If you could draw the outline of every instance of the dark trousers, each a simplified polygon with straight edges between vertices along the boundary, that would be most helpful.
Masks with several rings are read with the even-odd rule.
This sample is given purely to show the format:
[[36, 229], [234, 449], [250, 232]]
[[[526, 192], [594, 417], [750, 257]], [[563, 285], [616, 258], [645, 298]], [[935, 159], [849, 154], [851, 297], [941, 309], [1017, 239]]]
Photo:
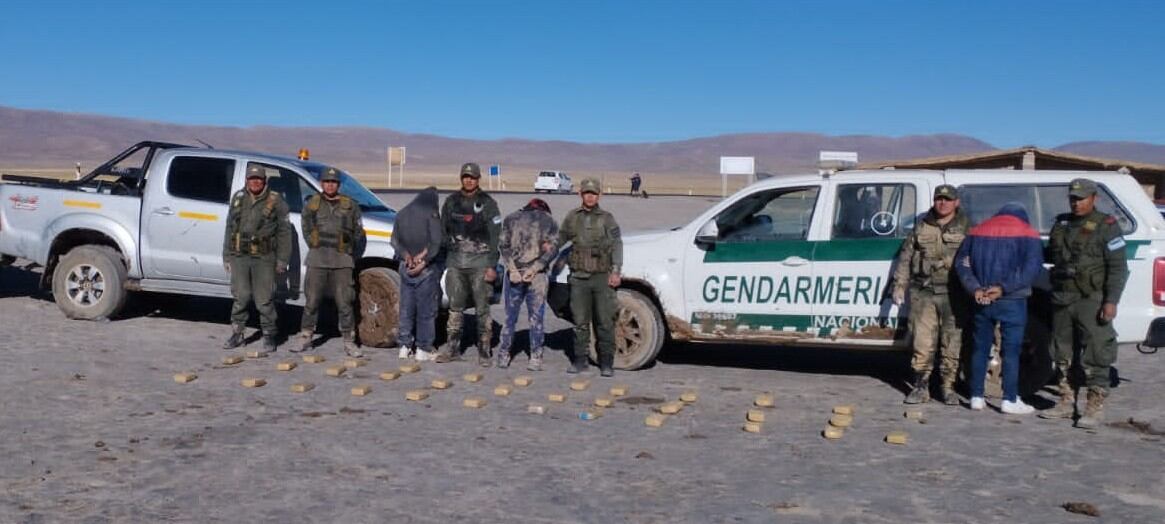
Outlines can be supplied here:
[[613, 362], [615, 352], [614, 341], [614, 322], [617, 309], [616, 291], [608, 285], [609, 272], [591, 274], [585, 277], [580, 277], [575, 274], [570, 274], [571, 304], [575, 327], [574, 359], [579, 360], [585, 359], [589, 351], [591, 326], [593, 322], [600, 365]]
[[996, 323], [1000, 325], [1001, 343], [1003, 400], [1016, 401], [1018, 393], [1019, 356], [1025, 331], [1027, 316], [1027, 299], [1001, 299], [985, 306], [976, 306], [974, 318], [973, 350], [971, 356], [970, 392], [972, 397], [982, 397], [984, 393], [984, 385], [990, 350], [994, 340], [994, 331]]
[[346, 335], [352, 334], [355, 328], [355, 320], [354, 305], [355, 293], [352, 268], [328, 268], [308, 267], [305, 281], [305, 302], [301, 324], [301, 331], [314, 331], [317, 324], [319, 307], [324, 297], [329, 295], [334, 298], [338, 315], [338, 323], [341, 332]]
[[447, 335], [451, 347], [460, 350], [461, 335], [464, 322], [464, 311], [470, 304], [474, 307], [477, 317], [478, 351], [483, 354], [489, 354], [492, 334], [492, 322], [489, 309], [492, 290], [492, 285], [484, 280], [486, 268], [450, 268], [446, 271], [445, 282], [446, 293], [449, 297], [449, 315], [447, 325]]
[[1110, 369], [1117, 357], [1116, 333], [1110, 321], [1103, 321], [1097, 316], [1103, 304], [1098, 296], [1086, 298], [1081, 297], [1067, 305], [1055, 305], [1053, 310], [1054, 352], [1053, 359], [1058, 369], [1065, 373], [1072, 366], [1075, 347], [1080, 347], [1078, 362], [1084, 373], [1086, 383], [1075, 385], [1100, 388], [1107, 391], [1110, 383]]
[[400, 313], [399, 338], [402, 347], [414, 348], [432, 352], [435, 339], [435, 325], [440, 299], [440, 275], [444, 269], [434, 266], [428, 266], [417, 276], [409, 276], [406, 271], [401, 273]]

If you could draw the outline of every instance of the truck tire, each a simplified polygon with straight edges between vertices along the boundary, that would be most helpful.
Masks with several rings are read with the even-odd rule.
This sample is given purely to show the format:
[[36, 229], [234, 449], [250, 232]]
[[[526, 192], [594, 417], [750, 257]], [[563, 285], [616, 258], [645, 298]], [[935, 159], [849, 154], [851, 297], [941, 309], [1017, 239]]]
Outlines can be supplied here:
[[359, 275], [358, 298], [360, 308], [359, 312], [358, 329], [360, 340], [363, 345], [384, 348], [390, 347], [396, 343], [399, 330], [400, 277], [396, 271], [383, 267], [373, 267], [361, 271]]
[[[665, 330], [662, 316], [651, 300], [638, 291], [627, 289], [618, 289], [617, 294], [618, 305], [615, 324], [615, 368], [623, 370], [632, 370], [644, 368], [653, 363], [662, 348], [665, 338]], [[595, 340], [592, 332], [590, 354], [592, 361], [597, 361], [598, 355], [594, 344]]]
[[127, 269], [119, 253], [108, 246], [84, 245], [72, 249], [59, 259], [53, 274], [52, 289], [55, 301], [66, 317], [73, 319], [94, 320], [114, 317], [122, 309], [129, 294], [124, 285], [127, 280]]

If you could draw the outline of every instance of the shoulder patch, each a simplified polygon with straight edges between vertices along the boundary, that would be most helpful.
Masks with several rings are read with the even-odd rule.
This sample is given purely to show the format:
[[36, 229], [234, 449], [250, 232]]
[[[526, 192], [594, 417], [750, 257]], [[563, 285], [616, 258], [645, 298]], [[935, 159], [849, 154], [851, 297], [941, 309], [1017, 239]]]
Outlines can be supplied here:
[[1122, 236], [1118, 236], [1107, 242], [1106, 246], [1109, 251], [1115, 251], [1123, 248], [1126, 246], [1126, 242]]
[[1097, 229], [1098, 225], [1096, 222], [1090, 221], [1085, 221], [1083, 225], [1083, 229], [1087, 231], [1093, 231]]

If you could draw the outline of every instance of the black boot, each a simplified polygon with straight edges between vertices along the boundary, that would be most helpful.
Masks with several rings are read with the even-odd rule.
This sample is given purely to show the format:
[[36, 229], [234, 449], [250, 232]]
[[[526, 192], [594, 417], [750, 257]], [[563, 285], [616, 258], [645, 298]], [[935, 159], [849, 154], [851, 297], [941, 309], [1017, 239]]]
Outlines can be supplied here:
[[568, 367], [567, 372], [569, 374], [577, 374], [587, 370], [589, 368], [589, 364], [586, 356], [578, 357], [577, 355], [572, 361], [570, 367]]
[[232, 334], [223, 345], [222, 348], [228, 350], [234, 349], [243, 346], [245, 342], [244, 330], [239, 328], [235, 328]]
[[274, 353], [277, 349], [277, 345], [275, 335], [269, 335], [265, 334], [263, 340], [262, 353]]
[[906, 397], [903, 403], [910, 404], [919, 404], [929, 402], [929, 375], [922, 373], [915, 373], [912, 385], [912, 389]]
[[600, 355], [600, 377], [614, 377], [614, 370], [613, 365], [614, 355], [609, 354]]

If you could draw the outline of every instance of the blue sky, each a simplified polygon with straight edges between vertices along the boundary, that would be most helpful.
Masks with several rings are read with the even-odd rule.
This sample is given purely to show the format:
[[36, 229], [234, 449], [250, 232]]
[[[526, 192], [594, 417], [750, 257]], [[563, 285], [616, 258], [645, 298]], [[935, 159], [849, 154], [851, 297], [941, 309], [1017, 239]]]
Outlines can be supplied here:
[[740, 132], [790, 131], [897, 136], [948, 132], [971, 135], [1003, 148], [1027, 144], [1053, 146], [1076, 140], [1131, 140], [1165, 144], [1165, 9], [1162, 2], [998, 2], [994, 1], [716, 2], [673, 1], [413, 2], [129, 2], [9, 1], [0, 8], [0, 49], [4, 49], [0, 105], [102, 114], [191, 124], [308, 126], [357, 125], [470, 138], [513, 137], [598, 142], [652, 142]]

